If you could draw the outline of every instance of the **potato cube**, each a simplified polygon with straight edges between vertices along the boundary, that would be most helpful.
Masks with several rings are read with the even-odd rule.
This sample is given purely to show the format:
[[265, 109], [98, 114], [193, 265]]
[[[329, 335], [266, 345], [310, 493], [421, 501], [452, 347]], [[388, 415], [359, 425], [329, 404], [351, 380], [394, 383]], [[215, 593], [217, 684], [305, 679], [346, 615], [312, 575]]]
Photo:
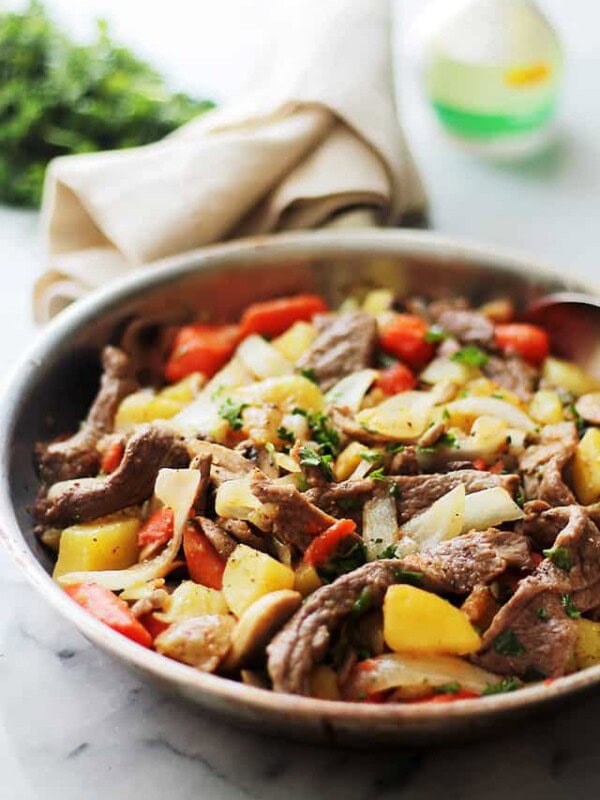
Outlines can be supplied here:
[[305, 562], [301, 562], [295, 570], [295, 583], [294, 588], [304, 597], [308, 596], [323, 584], [315, 568]]
[[141, 523], [137, 517], [116, 514], [85, 523], [72, 526], [63, 530], [60, 540], [59, 553], [53, 574], [54, 579], [71, 572], [124, 569], [135, 563], [138, 557], [137, 533]]
[[223, 576], [223, 593], [230, 610], [238, 617], [254, 602], [264, 595], [282, 589], [293, 589], [295, 581], [295, 576], [293, 570], [277, 561], [270, 556], [243, 544], [239, 544], [228, 559]]
[[339, 481], [347, 479], [354, 471], [361, 462], [362, 458], [361, 454], [369, 448], [360, 442], [352, 442], [339, 454], [336, 460], [334, 468], [335, 477]]
[[130, 429], [136, 425], [159, 419], [169, 419], [177, 414], [183, 409], [185, 404], [162, 395], [156, 395], [150, 390], [142, 390], [124, 398], [118, 408], [115, 420], [115, 430], [121, 431]]
[[577, 497], [582, 504], [587, 505], [600, 500], [600, 428], [589, 428], [577, 446], [573, 462], [573, 484]]
[[561, 388], [571, 392], [577, 396], [600, 389], [600, 383], [594, 379], [575, 364], [571, 362], [551, 357], [548, 357], [544, 362], [542, 372], [542, 378], [545, 385]]
[[596, 665], [600, 663], [600, 622], [597, 622], [585, 619], [577, 619], [577, 639], [575, 647], [575, 657], [576, 665], [578, 669]]
[[559, 423], [563, 420], [563, 407], [559, 396], [555, 391], [549, 390], [539, 390], [532, 398], [529, 408], [529, 416], [542, 425], [547, 425]]
[[272, 345], [287, 359], [292, 362], [296, 362], [305, 351], [307, 351], [317, 336], [317, 331], [313, 325], [304, 321], [298, 321], [291, 326], [287, 331], [272, 341]]
[[401, 584], [391, 586], [386, 593], [384, 601], [384, 636], [386, 644], [394, 651], [419, 653], [463, 655], [477, 651], [481, 645], [481, 640], [465, 613], [455, 607], [449, 602], [431, 593], [410, 585]]
[[175, 401], [183, 405], [189, 404], [199, 392], [205, 380], [201, 373], [196, 372], [190, 374], [180, 381], [161, 390], [159, 394], [160, 397]]
[[175, 590], [171, 596], [168, 608], [165, 613], [155, 612], [155, 616], [164, 622], [171, 623], [184, 619], [211, 614], [228, 614], [228, 609], [223, 593], [191, 581], [183, 581]]

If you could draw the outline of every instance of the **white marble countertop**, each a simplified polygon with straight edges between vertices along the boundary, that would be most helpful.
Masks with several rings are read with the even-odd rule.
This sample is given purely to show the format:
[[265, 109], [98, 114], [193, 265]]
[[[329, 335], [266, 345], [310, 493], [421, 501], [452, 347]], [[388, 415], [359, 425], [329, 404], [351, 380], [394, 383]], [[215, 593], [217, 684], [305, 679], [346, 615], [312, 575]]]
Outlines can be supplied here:
[[[299, 746], [234, 730], [168, 698], [144, 684], [96, 650], [37, 597], [4, 554], [0, 554], [0, 797], [10, 800], [96, 800], [212, 798], [329, 798], [428, 798], [462, 799], [595, 797], [600, 790], [600, 766], [597, 755], [597, 721], [600, 717], [600, 692], [555, 715], [520, 726], [511, 736], [470, 745], [422, 750], [408, 748], [373, 754]], [[496, 243], [591, 277], [598, 276], [600, 188], [600, 108], [591, 79], [600, 69], [597, 32], [600, 27], [600, 9], [588, 0], [541, 2], [562, 31], [568, 59], [561, 119], [562, 139], [551, 154], [526, 166], [498, 168], [472, 159], [443, 140], [420, 99], [411, 70], [401, 63], [402, 111], [411, 144], [428, 185], [436, 230]], [[117, 32], [157, 60], [187, 88], [227, 97], [242, 86], [240, 65], [252, 58], [254, 43], [268, 21], [268, 0], [207, 0], [191, 12], [188, 0], [170, 0], [169, 26], [164, 24], [166, 4], [148, 4], [138, 0], [98, 0], [84, 5], [73, 0], [54, 0], [59, 12], [75, 27], [83, 27], [93, 8], [112, 17], [118, 8]], [[0, 367], [4, 373], [34, 333], [27, 294], [40, 263], [36, 214], [0, 208], [0, 261], [3, 279], [0, 297]], [[401, 0], [399, 22], [412, 18], [419, 0]], [[200, 52], [194, 47], [196, 31], [202, 31]], [[195, 25], [179, 25], [192, 15]], [[402, 41], [405, 24], [395, 34]]]

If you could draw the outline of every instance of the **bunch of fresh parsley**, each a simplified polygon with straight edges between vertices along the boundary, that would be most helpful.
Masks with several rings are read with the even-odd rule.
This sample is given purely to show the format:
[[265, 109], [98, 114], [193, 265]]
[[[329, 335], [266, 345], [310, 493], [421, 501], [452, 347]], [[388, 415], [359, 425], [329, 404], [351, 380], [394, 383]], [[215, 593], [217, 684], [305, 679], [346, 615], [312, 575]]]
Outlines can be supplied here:
[[159, 139], [213, 105], [210, 101], [199, 101], [182, 94], [171, 94], [156, 71], [125, 48], [114, 44], [109, 37], [105, 22], [99, 22], [97, 39], [90, 45], [75, 45], [61, 29], [48, 18], [41, 3], [33, 0], [25, 11], [0, 14], [0, 201], [27, 206], [36, 206], [40, 203], [45, 169], [49, 160], [57, 156], [143, 145]]

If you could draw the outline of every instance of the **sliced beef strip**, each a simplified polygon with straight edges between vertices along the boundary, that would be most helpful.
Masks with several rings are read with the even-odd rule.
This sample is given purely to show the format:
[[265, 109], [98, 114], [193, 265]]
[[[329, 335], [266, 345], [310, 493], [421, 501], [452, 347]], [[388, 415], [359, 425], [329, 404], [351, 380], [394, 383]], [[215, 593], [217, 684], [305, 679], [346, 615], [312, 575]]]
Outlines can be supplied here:
[[[499, 475], [473, 469], [459, 469], [452, 472], [416, 475], [390, 475], [387, 480], [394, 489], [398, 512], [398, 521], [400, 525], [430, 507], [432, 503], [460, 484], [464, 485], [467, 493], [498, 487], [505, 488], [513, 497], [519, 485], [518, 475]], [[360, 480], [349, 480], [330, 485], [324, 491], [312, 490], [307, 494], [318, 507], [335, 516], [348, 516], [348, 512], [360, 509], [382, 483], [365, 478]]]
[[372, 315], [362, 312], [354, 312], [330, 317], [308, 351], [297, 362], [298, 368], [314, 370], [318, 383], [325, 392], [342, 378], [356, 371], [366, 368], [372, 364], [377, 337], [376, 321]]
[[435, 321], [444, 331], [457, 339], [463, 344], [473, 344], [485, 346], [491, 345], [494, 340], [494, 326], [488, 318], [479, 312], [465, 309], [447, 308], [438, 313], [433, 312]]
[[[532, 574], [520, 582], [514, 595], [500, 610], [485, 634], [481, 651], [474, 659], [483, 666], [501, 674], [514, 674], [526, 677], [533, 672], [549, 677], [557, 677], [568, 672], [576, 636], [576, 624], [566, 613], [562, 599], [567, 594], [579, 612], [584, 613], [596, 607], [600, 598], [600, 533], [583, 508], [575, 505], [561, 512], [567, 522], [556, 538], [554, 547], [561, 547], [566, 555], [568, 569], [562, 568], [547, 557]], [[511, 643], [508, 651], [505, 645], [507, 640]]]
[[147, 425], [137, 431], [129, 440], [119, 467], [107, 477], [82, 479], [80, 483], [76, 480], [57, 493], [40, 499], [36, 505], [36, 517], [41, 524], [64, 527], [77, 522], [85, 522], [142, 502], [151, 497], [158, 472], [162, 467], [179, 468], [187, 467], [190, 459], [185, 441], [166, 428], [155, 425]]
[[67, 439], [45, 445], [41, 445], [37, 447], [40, 473], [43, 483], [50, 485], [56, 482], [81, 477], [88, 477], [97, 474], [100, 464], [100, 456], [96, 448], [99, 439], [113, 430], [114, 418], [119, 405], [124, 398], [139, 389], [129, 357], [122, 350], [108, 345], [102, 352], [102, 363], [103, 371], [98, 392], [86, 419], [78, 432]]
[[247, 477], [251, 474], [255, 467], [253, 463], [237, 451], [216, 443], [200, 440], [196, 440], [189, 444], [192, 451], [196, 457], [209, 455], [212, 459], [210, 473], [211, 482], [218, 486], [227, 481]]
[[485, 375], [500, 386], [512, 392], [522, 400], [527, 401], [531, 398], [538, 375], [538, 371], [517, 355], [504, 356], [492, 355], [482, 369]]
[[287, 484], [279, 484], [269, 481], [258, 471], [252, 475], [251, 487], [252, 493], [263, 503], [273, 505], [273, 534], [285, 544], [292, 545], [303, 553], [313, 539], [336, 521], [333, 517], [323, 511], [311, 502], [306, 495], [299, 492], [294, 486]]
[[392, 475], [414, 475], [418, 474], [420, 470], [420, 466], [417, 455], [417, 449], [413, 446], [407, 446], [399, 452], [394, 454], [391, 461], [388, 472]]
[[406, 579], [406, 572], [421, 572], [424, 586], [433, 590], [456, 591], [466, 594], [472, 591], [476, 585], [490, 581], [506, 570], [510, 563], [524, 566], [528, 563], [529, 555], [525, 540], [515, 534], [491, 531], [472, 533], [456, 538], [452, 548], [444, 547], [406, 559], [392, 559], [372, 562], [339, 578], [314, 592], [268, 646], [268, 670], [276, 691], [307, 695], [310, 691], [309, 682], [311, 671], [324, 658], [332, 636], [352, 612], [353, 606], [363, 590], [368, 589], [373, 608], [381, 606], [387, 588]]
[[260, 534], [254, 531], [245, 520], [229, 519], [219, 517], [216, 521], [225, 532], [229, 536], [236, 540], [236, 543], [241, 542], [258, 550], [263, 551], [267, 550], [267, 543]]
[[558, 424], [545, 426], [542, 430], [539, 444], [529, 446], [520, 458], [519, 469], [522, 474], [526, 500], [540, 499], [553, 506], [569, 505], [576, 502], [573, 493], [563, 480], [562, 472], [573, 456], [579, 440], [576, 427], [573, 422], [563, 422]]
[[194, 457], [190, 464], [190, 468], [197, 469], [200, 473], [200, 480], [193, 506], [195, 512], [200, 515], [204, 513], [206, 507], [208, 490], [212, 461], [212, 455], [208, 453]]
[[230, 535], [216, 522], [206, 517], [200, 516], [195, 516], [195, 522], [210, 542], [220, 557], [225, 560], [229, 557], [237, 545], [239, 543]]

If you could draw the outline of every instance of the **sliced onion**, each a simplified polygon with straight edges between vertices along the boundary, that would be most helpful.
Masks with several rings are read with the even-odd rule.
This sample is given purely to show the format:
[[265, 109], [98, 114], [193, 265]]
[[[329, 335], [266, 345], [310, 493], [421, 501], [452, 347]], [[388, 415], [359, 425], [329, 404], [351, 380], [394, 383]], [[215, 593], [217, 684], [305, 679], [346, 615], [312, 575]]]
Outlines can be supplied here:
[[430, 412], [435, 403], [435, 398], [430, 392], [412, 391], [407, 391], [395, 395], [374, 407], [362, 410], [355, 416], [358, 422], [370, 429], [399, 441], [410, 442], [416, 441], [424, 431], [429, 421]]
[[218, 487], [215, 497], [215, 510], [218, 516], [226, 518], [245, 520], [251, 522], [262, 530], [269, 530], [271, 521], [267, 506], [261, 503], [252, 492], [249, 478], [242, 478], [224, 482]]
[[275, 452], [274, 457], [275, 461], [278, 467], [292, 473], [302, 472], [301, 468], [297, 461], [288, 454], [279, 452]]
[[451, 683], [457, 683], [460, 688], [481, 694], [488, 686], [497, 684], [502, 680], [500, 676], [477, 667], [457, 657], [449, 656], [418, 656], [407, 654], [391, 653], [372, 658], [355, 666], [346, 685], [346, 695], [350, 698], [361, 698], [377, 692], [398, 688], [411, 692], [432, 690]]
[[263, 379], [293, 373], [293, 365], [275, 348], [261, 336], [254, 334], [247, 337], [238, 347], [237, 354], [246, 368], [258, 378]]
[[515, 502], [507, 491], [500, 486], [468, 494], [465, 499], [462, 533], [471, 530], [484, 530], [502, 523], [521, 519], [525, 516], [522, 510]]
[[342, 407], [346, 407], [355, 412], [359, 410], [363, 399], [372, 384], [378, 375], [377, 371], [373, 369], [365, 369], [353, 373], [343, 378], [330, 389], [325, 395], [325, 399], [328, 404], [334, 405]]
[[374, 560], [380, 555], [382, 551], [396, 543], [396, 535], [398, 530], [396, 502], [391, 495], [387, 494], [379, 497], [375, 497], [366, 502], [363, 509], [363, 538], [366, 548], [368, 560]]
[[112, 590], [117, 591], [167, 575], [179, 551], [183, 537], [183, 531], [199, 486], [200, 474], [199, 470], [185, 469], [174, 470], [165, 468], [159, 471], [155, 486], [155, 495], [164, 505], [172, 508], [174, 512], [174, 534], [165, 548], [153, 559], [139, 563], [127, 569], [68, 573], [58, 578], [58, 582], [63, 585], [87, 581], [94, 582]]
[[496, 417], [506, 422], [509, 426], [531, 432], [536, 431], [536, 425], [524, 412], [508, 402], [493, 397], [467, 397], [450, 402], [447, 406], [447, 410], [450, 415], [462, 415], [475, 417], [486, 416]]
[[432, 546], [444, 540], [457, 536], [463, 528], [466, 497], [464, 484], [460, 484], [433, 503], [426, 511], [411, 519], [402, 526], [402, 531], [407, 534], [419, 544], [420, 548]]

